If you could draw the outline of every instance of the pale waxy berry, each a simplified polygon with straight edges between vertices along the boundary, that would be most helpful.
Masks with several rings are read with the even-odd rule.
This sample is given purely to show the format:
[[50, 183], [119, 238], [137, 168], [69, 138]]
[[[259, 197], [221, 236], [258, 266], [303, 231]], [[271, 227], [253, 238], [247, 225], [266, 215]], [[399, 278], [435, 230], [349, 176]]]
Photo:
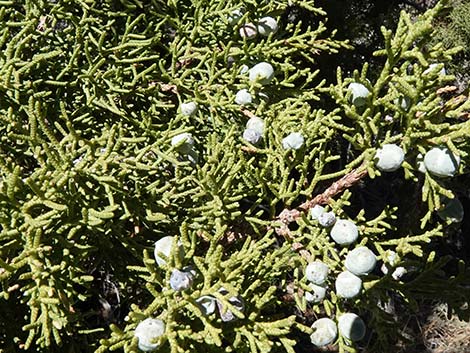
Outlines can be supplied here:
[[232, 25], [232, 26], [237, 24], [243, 16], [244, 12], [244, 10], [242, 9], [236, 9], [231, 12], [227, 19], [229, 24]]
[[171, 145], [173, 146], [177, 146], [177, 150], [180, 152], [185, 153], [189, 153], [189, 152], [192, 148], [194, 145], [194, 140], [193, 136], [189, 133], [182, 133], [173, 137], [171, 141]]
[[182, 115], [186, 116], [190, 116], [194, 115], [197, 111], [198, 107], [196, 102], [188, 102], [186, 103], [182, 103], [180, 106], [180, 111]]
[[416, 158], [416, 166], [419, 172], [424, 173], [422, 174], [426, 173], [426, 168], [424, 162], [424, 156], [420, 153], [419, 153]]
[[248, 72], [249, 70], [249, 69], [248, 65], [244, 64], [240, 66], [239, 71], [240, 74], [244, 74]]
[[263, 135], [264, 132], [265, 124], [264, 120], [258, 117], [253, 117], [249, 119], [246, 125], [246, 129], [249, 129], [257, 131], [260, 135]]
[[408, 110], [411, 104], [411, 99], [405, 96], [401, 96], [403, 97], [396, 98], [394, 101], [394, 102], [395, 105], [399, 105], [403, 110]]
[[315, 261], [308, 264], [305, 270], [305, 276], [307, 280], [315, 284], [320, 285], [324, 284], [326, 282], [329, 272], [330, 271], [328, 266], [324, 263], [320, 261]]
[[252, 39], [256, 37], [258, 33], [257, 26], [256, 26], [252, 23], [247, 23], [245, 24], [239, 28], [239, 33], [241, 37], [250, 40], [248, 39]]
[[[225, 307], [221, 301], [216, 300], [217, 308], [218, 306], [220, 316], [223, 322], [229, 322], [234, 321], [238, 319], [232, 311]], [[239, 295], [228, 298], [228, 302], [236, 309], [241, 312], [243, 312], [245, 308], [244, 302], [241, 296]], [[218, 292], [225, 296], [229, 293], [223, 286]]]
[[239, 105], [247, 105], [252, 103], [252, 96], [248, 90], [246, 89], [242, 89], [237, 92], [235, 98], [235, 103]]
[[278, 28], [278, 24], [276, 20], [272, 17], [269, 16], [259, 19], [257, 26], [258, 33], [263, 36], [269, 36], [269, 34], [277, 32]]
[[364, 322], [357, 314], [351, 313], [346, 313], [339, 316], [338, 321], [338, 328], [339, 334], [348, 339], [352, 341], [358, 341], [364, 338], [366, 331], [366, 327]]
[[270, 64], [266, 62], [261, 62], [252, 67], [249, 71], [249, 78], [250, 82], [254, 82], [256, 81], [264, 85], [265, 84], [269, 84], [274, 77], [274, 69], [271, 64]]
[[376, 256], [371, 250], [364, 246], [360, 246], [350, 251], [346, 257], [345, 264], [346, 269], [352, 273], [358, 276], [366, 275], [373, 271], [376, 265]]
[[[164, 255], [167, 259], [170, 255], [172, 250], [174, 236], [167, 236], [158, 240], [155, 244], [154, 254], [156, 262], [158, 266], [162, 266], [166, 264], [166, 260], [161, 257], [160, 254]], [[184, 250], [183, 246], [179, 242], [178, 247], [178, 256], [183, 259], [184, 256]]]
[[169, 280], [170, 286], [173, 290], [178, 291], [183, 291], [190, 288], [192, 286], [195, 275], [194, 271], [192, 271], [188, 269], [182, 271], [177, 269], [173, 269]]
[[255, 145], [261, 140], [262, 136], [257, 130], [249, 129], [245, 129], [243, 133], [243, 139], [248, 142], [254, 145]]
[[379, 170], [386, 172], [392, 172], [398, 170], [401, 166], [404, 160], [405, 155], [403, 149], [399, 146], [395, 144], [384, 144], [381, 148], [377, 150], [375, 157], [377, 161], [376, 160], [376, 165]]
[[424, 157], [424, 164], [428, 172], [438, 177], [444, 178], [453, 176], [457, 171], [459, 167], [460, 163], [460, 157], [452, 153], [447, 147], [443, 146], [433, 148], [426, 153]]
[[356, 297], [361, 292], [362, 286], [362, 281], [359, 277], [348, 271], [344, 271], [338, 275], [337, 280], [336, 278], [335, 284], [336, 294], [340, 297], [348, 299]]
[[336, 221], [336, 217], [334, 213], [334, 212], [329, 211], [331, 212], [325, 212], [318, 217], [318, 221], [321, 226], [326, 228], [330, 227], [334, 225]]
[[314, 207], [310, 209], [310, 214], [312, 218], [313, 219], [318, 220], [319, 216], [324, 213], [325, 213], [325, 208], [320, 205], [315, 205]]
[[207, 295], [203, 296], [202, 296], [195, 300], [202, 312], [204, 316], [207, 316], [215, 312], [216, 306], [216, 300], [214, 297]]
[[138, 347], [141, 351], [148, 352], [152, 351], [158, 348], [159, 344], [158, 339], [165, 333], [165, 325], [163, 321], [159, 319], [147, 318], [139, 323], [136, 328], [134, 332], [134, 336], [138, 338]]
[[[395, 267], [398, 261], [398, 257], [397, 253], [391, 250], [388, 250], [387, 253], [386, 261], [382, 264], [381, 269], [382, 273], [386, 275], [389, 271], [387, 266], [386, 263], [388, 263], [391, 267]], [[391, 275], [393, 279], [398, 280], [404, 275], [408, 272], [406, 268], [402, 266], [398, 266], [393, 270], [392, 275]]]
[[297, 150], [301, 148], [304, 143], [304, 138], [301, 133], [296, 132], [292, 132], [294, 133], [291, 133], [282, 140], [282, 145], [285, 150], [291, 150], [289, 149]]
[[327, 288], [313, 283], [310, 283], [308, 286], [310, 287], [310, 291], [306, 291], [304, 295], [307, 302], [318, 303], [322, 301], [325, 297]]
[[351, 102], [357, 107], [361, 107], [365, 105], [370, 94], [370, 92], [364, 85], [359, 83], [354, 82], [350, 84], [349, 83], [348, 89], [351, 93]]
[[344, 246], [350, 245], [356, 241], [358, 237], [358, 229], [356, 225], [352, 222], [348, 220], [338, 219], [330, 231], [330, 235], [333, 240], [338, 244]]
[[[431, 63], [428, 68], [424, 71], [423, 72], [424, 75], [428, 74], [436, 68], [443, 64], [435, 63]], [[442, 66], [442, 67], [439, 71], [439, 75], [442, 76], [446, 75], [446, 71], [444, 66]]]
[[318, 347], [322, 347], [328, 345], [332, 343], [336, 340], [338, 332], [337, 326], [335, 322], [328, 318], [322, 318], [317, 320], [313, 323], [311, 327], [314, 331], [310, 336], [312, 344]]

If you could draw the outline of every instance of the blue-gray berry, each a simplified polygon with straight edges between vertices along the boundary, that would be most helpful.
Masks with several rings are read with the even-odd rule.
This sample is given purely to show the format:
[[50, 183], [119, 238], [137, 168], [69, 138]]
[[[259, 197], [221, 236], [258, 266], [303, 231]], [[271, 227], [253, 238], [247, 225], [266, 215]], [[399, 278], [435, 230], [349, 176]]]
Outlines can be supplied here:
[[259, 34], [263, 36], [268, 36], [269, 34], [277, 32], [278, 28], [278, 24], [276, 20], [272, 17], [269, 16], [261, 18], [258, 22], [257, 29]]
[[243, 133], [243, 139], [248, 142], [254, 145], [258, 143], [261, 139], [262, 138], [261, 134], [257, 131], [252, 129], [245, 129]]
[[181, 271], [177, 269], [173, 269], [169, 280], [171, 288], [176, 291], [183, 291], [190, 288], [192, 286], [194, 278], [194, 274], [189, 270], [183, 271]]
[[357, 315], [353, 313], [346, 313], [339, 316], [338, 321], [338, 328], [340, 335], [352, 341], [358, 341], [364, 338], [366, 331], [366, 327], [364, 321]]
[[163, 321], [159, 319], [147, 318], [139, 323], [136, 328], [134, 332], [134, 336], [138, 338], [138, 345], [139, 349], [145, 352], [149, 352], [157, 349], [161, 342], [154, 342], [164, 334], [165, 330], [165, 325]]
[[345, 264], [346, 269], [352, 273], [358, 276], [366, 275], [373, 271], [376, 265], [376, 256], [371, 250], [364, 246], [359, 246], [348, 253], [346, 257]]
[[357, 107], [361, 107], [365, 105], [368, 97], [370, 95], [370, 91], [362, 84], [353, 82], [355, 83], [352, 83], [348, 86], [348, 90], [351, 91], [351, 100], [353, 104]]
[[[218, 306], [220, 316], [223, 322], [228, 322], [237, 320], [237, 318], [232, 311], [225, 307], [224, 309], [224, 306], [222, 302], [218, 300], [216, 300], [217, 308]], [[233, 296], [229, 298], [228, 297], [228, 302], [236, 309], [241, 312], [243, 312], [245, 308], [245, 305], [243, 300], [241, 296], [237, 295], [238, 296]], [[222, 288], [218, 291], [225, 296], [229, 292], [224, 288]]]
[[426, 153], [424, 159], [424, 164], [427, 171], [434, 175], [438, 177], [450, 177], [454, 175], [457, 171], [459, 167], [460, 161], [460, 157], [452, 153], [447, 147], [443, 146], [433, 148]]
[[282, 140], [282, 144], [283, 148], [287, 150], [291, 149], [296, 150], [300, 149], [304, 143], [304, 138], [301, 133], [296, 132], [292, 133], [291, 133], [286, 137]]
[[334, 225], [336, 221], [336, 217], [334, 213], [335, 212], [329, 211], [331, 212], [325, 212], [321, 214], [318, 218], [318, 221], [320, 225], [327, 228], [332, 226]]
[[318, 347], [322, 347], [332, 343], [335, 341], [338, 332], [336, 323], [332, 320], [328, 318], [322, 318], [317, 320], [313, 323], [311, 327], [314, 331], [310, 336], [312, 344]]
[[348, 220], [338, 219], [330, 231], [330, 235], [335, 242], [340, 245], [345, 246], [349, 245], [356, 241], [358, 237], [358, 229], [356, 225], [352, 222]]
[[437, 213], [442, 220], [447, 221], [453, 223], [458, 223], [463, 221], [464, 215], [464, 209], [462, 204], [458, 198], [456, 196], [452, 199], [445, 198], [441, 207], [437, 212]]
[[359, 294], [362, 288], [362, 281], [359, 277], [348, 271], [344, 271], [337, 276], [335, 283], [335, 287], [337, 296], [348, 299], [355, 297]]
[[252, 97], [250, 93], [247, 89], [242, 89], [237, 92], [235, 98], [235, 103], [239, 104], [240, 105], [247, 105], [252, 103]]
[[195, 301], [198, 305], [203, 313], [204, 316], [207, 316], [211, 314], [215, 311], [216, 305], [216, 300], [213, 296], [205, 295], [207, 296], [202, 296], [197, 299]]
[[247, 122], [246, 127], [247, 129], [251, 129], [256, 131], [261, 135], [263, 135], [265, 126], [265, 124], [264, 120], [258, 117], [251, 117]]
[[386, 172], [390, 172], [395, 171], [400, 168], [404, 160], [405, 155], [403, 150], [400, 146], [393, 144], [384, 144], [381, 148], [377, 150], [375, 157], [377, 161], [376, 165], [379, 170]]
[[188, 102], [186, 103], [182, 103], [180, 106], [180, 111], [182, 115], [186, 116], [190, 116], [194, 115], [197, 111], [198, 107], [196, 102]]
[[274, 70], [271, 64], [270, 64], [266, 62], [261, 62], [252, 67], [249, 71], [249, 78], [250, 82], [254, 82], [256, 81], [264, 85], [265, 84], [269, 84], [270, 82], [274, 77]]
[[305, 270], [305, 275], [308, 281], [309, 281], [315, 284], [320, 285], [324, 284], [327, 279], [329, 272], [329, 266], [322, 262], [317, 260], [308, 264]]

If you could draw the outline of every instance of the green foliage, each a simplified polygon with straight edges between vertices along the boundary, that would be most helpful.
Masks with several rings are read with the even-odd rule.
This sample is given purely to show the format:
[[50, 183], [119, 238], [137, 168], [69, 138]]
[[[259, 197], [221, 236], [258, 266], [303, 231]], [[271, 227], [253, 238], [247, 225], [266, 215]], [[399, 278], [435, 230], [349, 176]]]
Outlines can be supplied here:
[[443, 16], [438, 20], [436, 22], [436, 30], [431, 43], [443, 43], [446, 48], [457, 46], [462, 46], [462, 52], [449, 64], [449, 68], [457, 75], [457, 85], [461, 91], [468, 89], [469, 74], [468, 73], [470, 65], [470, 23], [469, 19], [470, 13], [470, 4], [465, 1], [455, 1], [452, 8], [445, 17]]
[[[136, 340], [132, 340], [132, 330], [138, 322], [158, 312], [162, 313], [162, 319], [168, 324], [166, 338], [173, 352], [193, 350], [220, 351], [222, 345], [229, 351], [262, 351], [277, 350], [281, 347], [290, 352], [295, 342], [285, 337], [295, 322], [295, 316], [283, 317], [276, 308], [280, 303], [275, 296], [277, 289], [272, 283], [277, 283], [296, 262], [293, 252], [288, 244], [271, 251], [275, 240], [271, 231], [258, 240], [247, 237], [238, 249], [230, 248], [230, 257], [224, 256], [228, 249], [216, 242], [225, 236], [226, 227], [216, 227], [211, 244], [202, 252], [196, 248], [197, 235], [190, 236], [184, 224], [181, 230], [182, 242], [189, 250], [185, 257], [200, 275], [196, 280], [195, 286], [199, 289], [188, 293], [165, 289], [174, 264], [171, 260], [163, 269], [155, 268], [155, 261], [149, 258], [148, 253], [144, 253], [145, 267], [131, 267], [130, 270], [140, 274], [147, 283], [146, 288], [154, 296], [154, 300], [143, 310], [134, 306], [129, 316], [131, 322], [123, 333], [114, 325], [112, 338], [102, 342], [103, 346], [97, 352], [104, 352], [108, 348], [124, 347], [125, 351], [137, 351]], [[227, 310], [231, 310], [238, 319], [233, 323], [220, 322], [205, 316], [196, 300], [203, 296], [213, 296], [220, 300]], [[245, 310], [240, 312], [226, 298], [239, 295], [243, 298]], [[223, 286], [228, 292], [228, 296], [223, 296], [219, 291]], [[194, 252], [202, 253], [199, 257]]]
[[[57, 1], [0, 2], [0, 333], [0, 345], [9, 351], [75, 352], [138, 351], [134, 328], [147, 317], [159, 317], [166, 325], [160, 351], [294, 352], [297, 341], [311, 332], [312, 320], [303, 318], [310, 311], [333, 318], [348, 310], [361, 313], [378, 346], [394, 341], [396, 324], [382, 306], [391, 291], [413, 305], [418, 296], [441, 297], [463, 316], [469, 313], [460, 306], [468, 297], [468, 271], [463, 263], [453, 278], [440, 275], [448, 259], [436, 257], [429, 244], [443, 235], [446, 223], [433, 216], [443, 197], [454, 197], [449, 181], [418, 171], [417, 159], [433, 146], [445, 145], [461, 158], [460, 175], [468, 171], [470, 122], [467, 117], [470, 101], [464, 98], [446, 100], [439, 89], [454, 79], [439, 72], [459, 49], [425, 45], [432, 33], [432, 21], [444, 7], [444, 1], [414, 22], [403, 12], [395, 32], [383, 28], [385, 48], [375, 53], [385, 61], [377, 79], [368, 77], [368, 65], [346, 78], [339, 67], [336, 85], [318, 79], [317, 57], [350, 47], [347, 42], [338, 40], [324, 28], [325, 13], [310, 1], [209, 1]], [[347, 189], [362, 178], [384, 177], [374, 164], [375, 151], [385, 143], [399, 143], [407, 157], [398, 176], [422, 187], [422, 213], [416, 215], [422, 229], [403, 234], [396, 232], [397, 209], [390, 204], [372, 219], [346, 212], [353, 193]], [[411, 269], [408, 277], [400, 281], [376, 271], [365, 278], [362, 295], [347, 301], [334, 295], [334, 278], [341, 272], [348, 250], [333, 243], [327, 230], [307, 215], [310, 208], [319, 203], [328, 204], [338, 218], [351, 219], [359, 226], [360, 244], [370, 247], [384, 262], [392, 249], [400, 256], [397, 265]], [[330, 268], [327, 299], [315, 306], [305, 301], [304, 292], [308, 287], [302, 270], [313, 259], [322, 259]], [[278, 32], [249, 40], [238, 35], [240, 26], [270, 14], [280, 24]], [[170, 234], [186, 251], [181, 259], [174, 249], [160, 268], [151, 255], [155, 241]], [[269, 85], [252, 82], [240, 68], [264, 61], [273, 65], [276, 76]], [[168, 288], [171, 271], [190, 266], [197, 274], [191, 289], [181, 292]], [[241, 138], [247, 120], [256, 115], [266, 122], [262, 141], [254, 146]], [[100, 270], [113, 275], [104, 282], [114, 286], [122, 318], [96, 284]], [[351, 105], [348, 84], [361, 82], [371, 93], [364, 108]], [[188, 131], [196, 141], [189, 157], [171, 143], [172, 138]], [[299, 150], [284, 150], [281, 140], [291, 132], [300, 132], [306, 139]], [[205, 317], [196, 300], [204, 295], [216, 298], [221, 309]], [[255, 99], [253, 104], [242, 107], [234, 103], [236, 91], [247, 88]], [[178, 108], [184, 102], [197, 102], [198, 111], [187, 117]], [[336, 341], [340, 351], [355, 351], [354, 344], [341, 337]], [[228, 21], [233, 11], [243, 7], [245, 11], [237, 25]], [[292, 21], [293, 10], [308, 14], [306, 23]], [[231, 310], [237, 320], [225, 323], [219, 315]], [[245, 307], [241, 311], [230, 302], [231, 297], [241, 297]]]
[[470, 44], [470, 3], [463, 1], [456, 1], [448, 15], [446, 21], [442, 21], [437, 31], [435, 41], [442, 41], [446, 47], [458, 45], [463, 47], [464, 52], [469, 53], [470, 49], [469, 42]]

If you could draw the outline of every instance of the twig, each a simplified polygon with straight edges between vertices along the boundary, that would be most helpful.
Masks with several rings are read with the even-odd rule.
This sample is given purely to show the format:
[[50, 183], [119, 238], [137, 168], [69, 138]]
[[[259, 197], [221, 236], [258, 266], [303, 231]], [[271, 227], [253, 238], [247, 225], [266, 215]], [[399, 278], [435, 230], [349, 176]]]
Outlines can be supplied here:
[[437, 95], [441, 95], [446, 93], [450, 93], [456, 91], [457, 89], [457, 87], [455, 86], [445, 86], [440, 88], [436, 91]]
[[257, 116], [253, 113], [247, 109], [245, 108], [241, 108], [241, 112], [246, 116], [249, 118], [257, 118]]
[[296, 209], [289, 210], [285, 208], [276, 219], [283, 223], [280, 227], [275, 229], [276, 233], [287, 238], [292, 238], [288, 226], [292, 222], [296, 220], [306, 213], [317, 204], [328, 204], [331, 198], [354, 185], [367, 175], [367, 170], [362, 166], [353, 170], [331, 185], [322, 193], [316, 196], [312, 199], [303, 203]]
[[241, 150], [248, 153], [252, 153], [253, 154], [258, 152], [259, 151], [255, 148], [247, 146], [243, 146], [242, 145]]

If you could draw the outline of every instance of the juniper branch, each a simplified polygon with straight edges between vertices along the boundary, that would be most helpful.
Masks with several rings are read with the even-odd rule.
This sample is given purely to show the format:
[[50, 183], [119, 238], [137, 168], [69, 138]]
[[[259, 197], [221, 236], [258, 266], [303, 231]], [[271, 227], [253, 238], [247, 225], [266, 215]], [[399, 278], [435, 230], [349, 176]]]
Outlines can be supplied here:
[[367, 170], [363, 165], [353, 170], [337, 181], [333, 183], [322, 193], [316, 196], [312, 199], [303, 203], [295, 209], [284, 209], [278, 216], [276, 220], [282, 222], [282, 225], [276, 229], [276, 233], [285, 237], [290, 238], [288, 225], [301, 217], [316, 205], [328, 204], [333, 197], [356, 184], [368, 174]]

